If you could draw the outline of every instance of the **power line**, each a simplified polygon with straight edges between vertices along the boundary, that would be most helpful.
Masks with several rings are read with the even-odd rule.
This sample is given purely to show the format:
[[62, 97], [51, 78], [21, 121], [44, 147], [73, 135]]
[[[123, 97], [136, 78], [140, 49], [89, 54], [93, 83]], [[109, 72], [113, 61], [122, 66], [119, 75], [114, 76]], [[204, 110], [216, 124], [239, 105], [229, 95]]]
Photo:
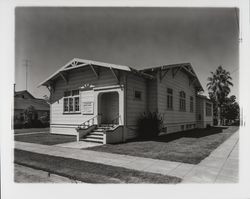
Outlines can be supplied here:
[[239, 19], [237, 11], [237, 10], [236, 6], [235, 9], [236, 21], [238, 29], [239, 32]]
[[23, 61], [25, 61], [24, 66], [26, 69], [26, 90], [28, 90], [28, 67], [30, 66], [29, 63], [30, 65], [30, 60], [26, 59]]

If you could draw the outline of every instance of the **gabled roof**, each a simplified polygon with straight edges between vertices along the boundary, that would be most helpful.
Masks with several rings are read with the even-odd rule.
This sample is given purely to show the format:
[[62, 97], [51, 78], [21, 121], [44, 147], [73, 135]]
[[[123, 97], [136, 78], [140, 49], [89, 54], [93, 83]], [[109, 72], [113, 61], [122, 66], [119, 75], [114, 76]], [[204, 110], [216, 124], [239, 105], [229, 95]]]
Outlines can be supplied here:
[[[148, 79], [153, 79], [155, 78], [150, 72], [158, 70], [165, 70], [178, 67], [182, 69], [196, 80], [197, 80], [196, 86], [198, 89], [198, 91], [203, 91], [203, 89], [196, 74], [195, 73], [190, 63], [185, 63], [166, 65], [153, 67], [141, 69], [142, 70], [137, 70], [131, 67], [127, 66], [108, 63], [83, 59], [78, 58], [74, 58], [50, 76], [45, 80], [38, 85], [41, 86], [43, 85], [46, 86], [50, 84], [50, 81], [55, 79], [60, 76], [63, 72], [83, 67], [92, 66], [90, 67], [96, 66], [105, 67], [111, 69], [115, 69], [130, 72]], [[92, 70], [94, 70], [93, 67]]]
[[49, 105], [45, 100], [39, 99], [28, 99], [18, 98], [14, 98], [14, 109], [17, 110], [15, 109], [23, 110], [27, 109], [30, 106], [32, 106], [37, 110], [49, 111]]
[[97, 66], [120, 70], [132, 72], [145, 77], [151, 78], [153, 77], [149, 75], [134, 69], [132, 67], [121, 65], [114, 64], [101, 62], [97, 61], [87, 60], [86, 59], [74, 58], [50, 76], [45, 80], [39, 84], [39, 86], [46, 85], [49, 81], [54, 79], [58, 77], [60, 74], [60, 72], [62, 72], [79, 68], [89, 66]]
[[196, 80], [196, 86], [198, 89], [198, 91], [204, 91], [204, 90], [194, 70], [193, 69], [192, 65], [189, 63], [177, 63], [179, 64], [174, 64], [158, 66], [153, 67], [149, 67], [139, 70], [145, 73], [149, 73], [160, 70], [168, 70], [174, 68], [179, 68], [179, 69], [184, 71], [188, 75], [192, 77]]
[[35, 97], [30, 93], [26, 90], [21, 90], [23, 91], [15, 91], [14, 96], [15, 97], [21, 97], [22, 98], [26, 96], [30, 99], [35, 99]]

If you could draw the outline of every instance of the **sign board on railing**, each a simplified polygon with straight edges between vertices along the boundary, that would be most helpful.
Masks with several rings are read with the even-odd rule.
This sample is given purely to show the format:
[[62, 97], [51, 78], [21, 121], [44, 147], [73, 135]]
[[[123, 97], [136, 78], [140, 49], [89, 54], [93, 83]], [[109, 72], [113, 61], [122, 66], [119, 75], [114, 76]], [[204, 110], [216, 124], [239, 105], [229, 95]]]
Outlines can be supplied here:
[[82, 114], [89, 114], [87, 115], [91, 114], [94, 114], [94, 102], [90, 101], [85, 101], [87, 102], [82, 102]]

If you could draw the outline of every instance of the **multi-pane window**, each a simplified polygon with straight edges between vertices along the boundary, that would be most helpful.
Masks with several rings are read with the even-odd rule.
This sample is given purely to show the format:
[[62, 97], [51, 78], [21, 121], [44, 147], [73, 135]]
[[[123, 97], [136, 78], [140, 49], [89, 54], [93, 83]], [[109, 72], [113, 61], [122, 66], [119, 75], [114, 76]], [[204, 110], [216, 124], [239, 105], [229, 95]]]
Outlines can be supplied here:
[[173, 109], [173, 89], [167, 88], [167, 109]]
[[206, 116], [212, 116], [212, 104], [208, 103], [206, 103]]
[[64, 112], [68, 112], [69, 110], [69, 102], [68, 104], [69, 100], [68, 98], [64, 98]]
[[190, 112], [193, 112], [194, 110], [194, 103], [193, 96], [190, 96]]
[[180, 111], [186, 111], [186, 95], [184, 91], [182, 91], [180, 92], [179, 107]]
[[74, 111], [73, 108], [73, 98], [70, 97], [69, 100], [69, 112], [73, 112]]
[[79, 97], [76, 97], [75, 100], [74, 107], [75, 105], [74, 109], [75, 111], [79, 111]]
[[79, 106], [79, 90], [74, 90], [70, 91], [65, 91], [64, 94], [63, 105], [64, 109], [63, 109], [65, 113], [71, 113], [78, 112], [80, 111]]

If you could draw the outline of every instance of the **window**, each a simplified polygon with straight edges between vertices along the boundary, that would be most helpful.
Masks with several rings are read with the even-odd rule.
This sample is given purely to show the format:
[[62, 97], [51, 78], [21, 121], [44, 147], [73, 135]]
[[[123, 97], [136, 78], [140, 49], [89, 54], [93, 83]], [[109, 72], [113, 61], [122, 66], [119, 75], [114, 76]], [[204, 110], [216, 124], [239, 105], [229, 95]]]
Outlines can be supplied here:
[[212, 104], [208, 103], [206, 103], [206, 116], [212, 116]]
[[190, 112], [191, 112], [195, 111], [193, 110], [194, 108], [194, 103], [193, 98], [194, 97], [190, 96]]
[[180, 111], [186, 111], [186, 96], [184, 91], [181, 91], [180, 94], [180, 101], [179, 99], [180, 108], [179, 106]]
[[185, 126], [183, 125], [181, 125], [181, 131], [184, 131], [185, 130]]
[[74, 106], [76, 107], [74, 107], [75, 111], [79, 111], [79, 97], [76, 97], [75, 100]]
[[64, 112], [68, 112], [69, 110], [69, 106], [68, 101], [69, 99], [68, 98], [64, 98]]
[[80, 111], [79, 104], [79, 90], [74, 90], [70, 91], [65, 91], [64, 94], [63, 105], [63, 109], [64, 113], [76, 113]]
[[171, 109], [169, 110], [173, 109], [173, 89], [167, 88], [167, 109]]
[[134, 92], [134, 98], [138, 100], [141, 100], [141, 92], [136, 90]]

